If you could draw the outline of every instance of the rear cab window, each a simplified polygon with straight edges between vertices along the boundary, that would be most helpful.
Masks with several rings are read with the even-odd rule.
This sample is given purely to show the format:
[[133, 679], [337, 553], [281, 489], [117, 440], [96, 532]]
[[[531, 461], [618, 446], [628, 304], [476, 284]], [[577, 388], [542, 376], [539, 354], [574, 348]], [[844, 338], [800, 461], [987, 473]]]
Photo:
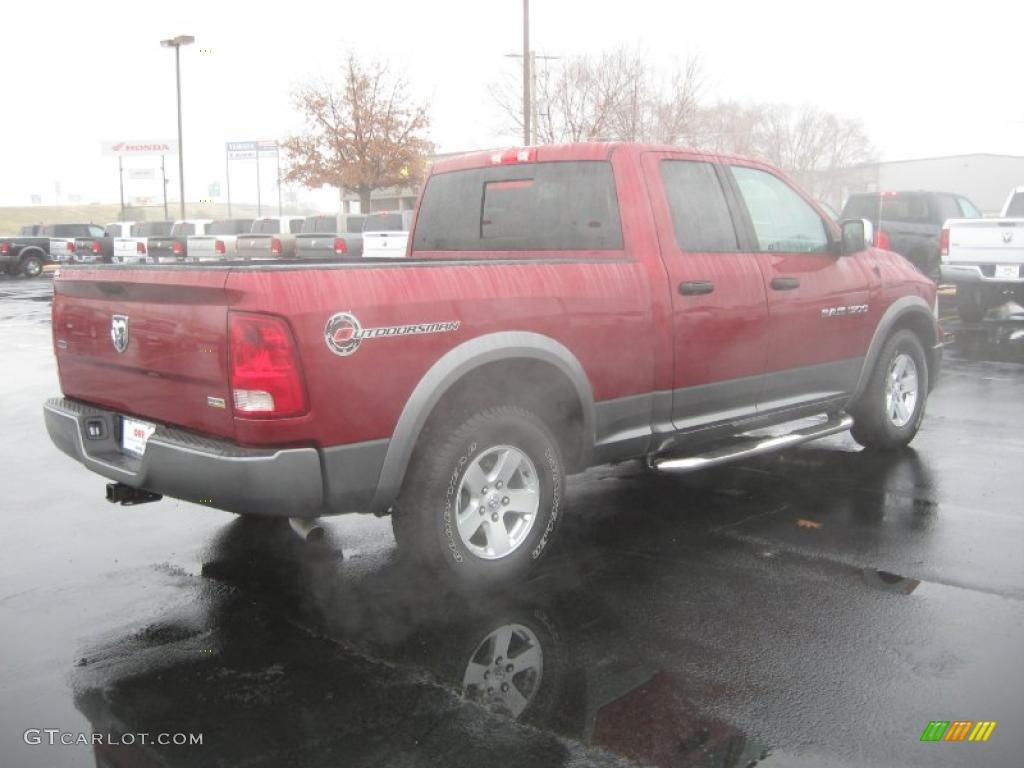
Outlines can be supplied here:
[[296, 234], [301, 232], [303, 228], [304, 223], [303, 219], [298, 218], [290, 220], [289, 225], [289, 234]]
[[408, 219], [400, 212], [394, 213], [372, 213], [368, 215], [364, 223], [364, 231], [369, 232], [395, 232], [406, 231], [408, 228]]
[[178, 222], [173, 225], [171, 235], [175, 238], [183, 238], [195, 235], [196, 228], [194, 223], [190, 222]]
[[[420, 204], [413, 246], [413, 251], [499, 251], [623, 250], [623, 237], [613, 173], [610, 162], [589, 160], [532, 163], [476, 168], [436, 174], [429, 178]], [[365, 231], [373, 231], [370, 215], [365, 224]]]
[[252, 226], [251, 232], [255, 234], [278, 234], [280, 231], [280, 224], [277, 220], [271, 219], [261, 219], [254, 222]]
[[[982, 218], [982, 214], [979, 210], [971, 201], [964, 197], [958, 195], [957, 201], [963, 217], [972, 219], [977, 218]], [[1023, 216], [1024, 214], [1024, 196], [1018, 194], [1017, 199]]]

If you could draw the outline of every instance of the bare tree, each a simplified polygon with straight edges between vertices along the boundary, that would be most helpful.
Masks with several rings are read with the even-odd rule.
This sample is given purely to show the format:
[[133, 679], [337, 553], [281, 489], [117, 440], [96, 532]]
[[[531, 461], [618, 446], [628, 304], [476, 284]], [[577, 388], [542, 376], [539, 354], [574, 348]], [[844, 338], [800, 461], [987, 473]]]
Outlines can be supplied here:
[[802, 186], [818, 198], [838, 204], [856, 166], [869, 162], [874, 159], [875, 153], [861, 123], [808, 106], [798, 108], [782, 104], [747, 105], [734, 102], [721, 102], [702, 109], [698, 129], [694, 137], [694, 144], [705, 149], [757, 157], [783, 169], [796, 178]]
[[[701, 67], [698, 59], [691, 58], [667, 72], [658, 71], [641, 52], [619, 49], [595, 56], [578, 56], [565, 59], [556, 64], [541, 67], [536, 76], [537, 138], [540, 143], [574, 142], [597, 138], [674, 143], [686, 136], [696, 115], [701, 81]], [[518, 80], [510, 77], [491, 87], [491, 94], [505, 115], [506, 127], [512, 130], [522, 128], [521, 97]]]
[[293, 95], [295, 105], [306, 118], [306, 131], [285, 140], [283, 145], [290, 159], [284, 180], [299, 182], [309, 187], [329, 185], [359, 193], [361, 211], [370, 211], [370, 193], [376, 189], [410, 184], [421, 180], [425, 171], [427, 156], [434, 148], [424, 135], [430, 123], [426, 106], [411, 104], [404, 78], [391, 76], [386, 66], [380, 63], [363, 64], [350, 54], [344, 68], [343, 82], [339, 84], [322, 81], [310, 82], [298, 87]]

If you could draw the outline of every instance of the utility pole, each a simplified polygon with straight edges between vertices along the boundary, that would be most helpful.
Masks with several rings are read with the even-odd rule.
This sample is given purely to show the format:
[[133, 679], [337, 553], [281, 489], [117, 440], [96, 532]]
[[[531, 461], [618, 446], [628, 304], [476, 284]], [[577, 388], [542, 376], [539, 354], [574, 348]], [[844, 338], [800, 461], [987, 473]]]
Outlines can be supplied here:
[[180, 35], [173, 38], [163, 40], [159, 43], [164, 47], [173, 47], [175, 51], [176, 85], [177, 95], [178, 150], [179, 164], [180, 210], [180, 217], [183, 221], [186, 217], [185, 208], [185, 199], [183, 161], [181, 94], [180, 59], [180, 46], [191, 44], [195, 41], [194, 36]]
[[522, 53], [523, 61], [523, 110], [524, 144], [529, 145], [531, 141], [531, 80], [529, 26], [529, 0], [523, 0], [523, 49]]
[[[529, 57], [530, 91], [532, 95], [530, 102], [532, 109], [529, 123], [530, 129], [529, 136], [524, 136], [525, 144], [532, 145], [538, 143], [539, 112], [538, 107], [539, 102], [537, 96], [537, 60], [557, 60], [562, 58], [561, 56], [545, 55], [539, 55], [534, 51], [530, 51]], [[509, 58], [523, 58], [523, 54], [517, 53], [504, 54]]]

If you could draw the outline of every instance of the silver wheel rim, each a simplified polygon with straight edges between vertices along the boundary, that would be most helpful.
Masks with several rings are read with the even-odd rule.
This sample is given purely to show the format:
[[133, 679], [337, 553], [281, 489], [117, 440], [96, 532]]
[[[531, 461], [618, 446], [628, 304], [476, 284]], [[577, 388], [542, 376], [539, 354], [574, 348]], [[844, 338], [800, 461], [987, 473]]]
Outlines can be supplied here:
[[481, 559], [494, 560], [504, 558], [518, 549], [527, 538], [535, 522], [539, 505], [539, 482], [534, 464], [526, 454], [513, 446], [501, 445], [486, 449], [470, 461], [460, 480], [458, 496], [457, 527], [462, 542], [468, 551]]
[[893, 359], [889, 367], [886, 383], [885, 407], [887, 417], [892, 425], [898, 428], [906, 426], [913, 417], [918, 397], [918, 376], [916, 364], [911, 356], [905, 353], [899, 353]]
[[38, 276], [42, 270], [42, 265], [38, 260], [32, 259], [28, 262], [26, 270], [26, 274], [31, 277]]
[[470, 657], [463, 679], [463, 689], [467, 697], [493, 710], [514, 718], [520, 717], [540, 689], [543, 670], [543, 652], [537, 637], [528, 627], [518, 624], [508, 624], [498, 628], [484, 638]]

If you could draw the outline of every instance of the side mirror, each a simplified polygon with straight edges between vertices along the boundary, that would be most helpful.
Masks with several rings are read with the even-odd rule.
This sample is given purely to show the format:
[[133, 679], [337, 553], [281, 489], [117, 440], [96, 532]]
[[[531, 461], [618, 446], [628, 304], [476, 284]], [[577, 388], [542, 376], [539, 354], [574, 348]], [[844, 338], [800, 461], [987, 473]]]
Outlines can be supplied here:
[[871, 221], [864, 219], [849, 219], [841, 222], [842, 241], [841, 255], [848, 255], [861, 252], [874, 243], [874, 233]]

